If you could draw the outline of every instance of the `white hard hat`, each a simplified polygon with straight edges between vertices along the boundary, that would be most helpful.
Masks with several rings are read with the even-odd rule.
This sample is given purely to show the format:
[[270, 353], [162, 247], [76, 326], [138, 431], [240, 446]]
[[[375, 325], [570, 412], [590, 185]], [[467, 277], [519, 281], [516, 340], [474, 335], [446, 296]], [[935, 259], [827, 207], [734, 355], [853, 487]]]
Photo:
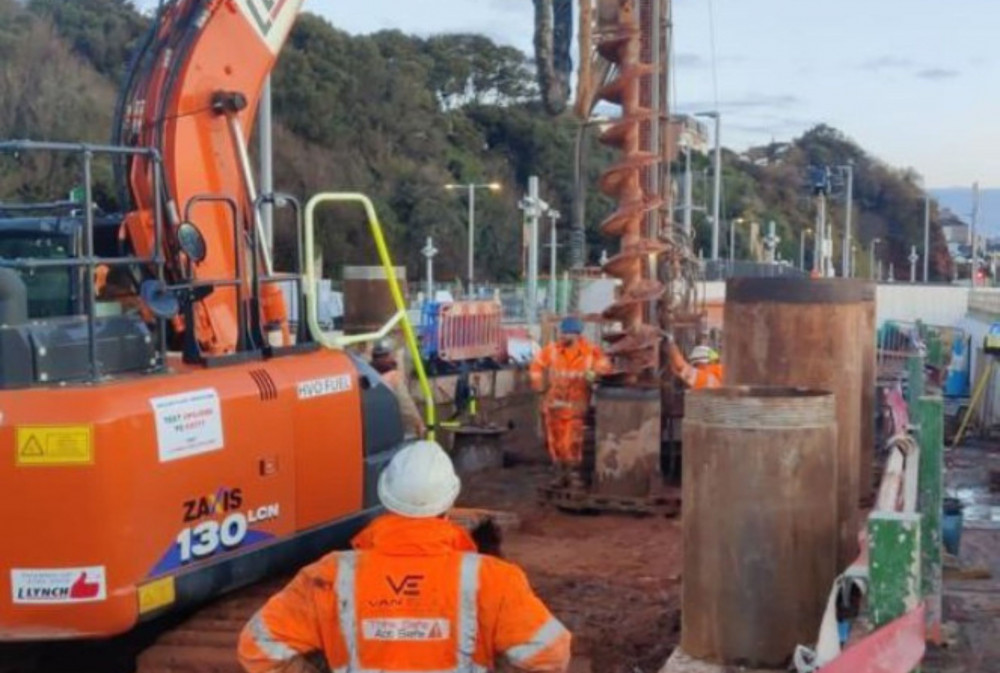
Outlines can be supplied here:
[[429, 518], [441, 515], [451, 508], [459, 494], [461, 484], [450, 458], [440, 445], [432, 441], [418, 441], [407, 446], [397, 453], [380, 475], [378, 486], [379, 499], [388, 510], [402, 516], [414, 518]]
[[712, 349], [705, 345], [698, 345], [690, 353], [688, 358], [691, 364], [697, 365], [698, 364], [708, 364], [712, 359]]

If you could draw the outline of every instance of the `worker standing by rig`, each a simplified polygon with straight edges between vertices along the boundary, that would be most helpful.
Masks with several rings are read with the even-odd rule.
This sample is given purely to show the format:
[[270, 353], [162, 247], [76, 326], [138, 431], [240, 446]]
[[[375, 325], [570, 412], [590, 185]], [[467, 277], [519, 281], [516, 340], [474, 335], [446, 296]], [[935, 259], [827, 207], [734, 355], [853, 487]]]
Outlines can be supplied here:
[[583, 323], [578, 317], [567, 317], [561, 321], [559, 339], [549, 344], [536, 355], [529, 369], [532, 385], [536, 391], [545, 393], [542, 402], [542, 413], [545, 426], [547, 448], [556, 471], [556, 485], [561, 486], [579, 479], [583, 454], [585, 419], [590, 406], [592, 387], [598, 376], [610, 373], [611, 363], [599, 347], [583, 337]]
[[709, 389], [721, 387], [723, 379], [723, 369], [718, 352], [706, 345], [697, 345], [686, 360], [671, 336], [667, 337], [670, 365], [673, 373], [685, 383], [690, 389]]
[[319, 673], [323, 660], [330, 670], [346, 673], [412, 671], [436, 671], [452, 673], [486, 673], [502, 655], [517, 669], [533, 673], [564, 672], [569, 665], [571, 635], [532, 591], [522, 570], [496, 557], [479, 555], [468, 532], [443, 518], [460, 493], [460, 481], [447, 454], [435, 442], [421, 441], [400, 450], [380, 476], [378, 484], [379, 500], [391, 513], [379, 518], [353, 540], [354, 551], [336, 552], [303, 569], [289, 585], [269, 601], [241, 632], [238, 656], [247, 673]]
[[399, 368], [398, 363], [393, 354], [392, 342], [386, 340], [379, 340], [372, 349], [370, 364], [380, 375], [384, 383], [391, 389], [397, 400], [399, 407], [406, 437], [424, 437], [426, 433], [426, 426], [414, 401], [409, 392], [407, 382], [404, 374]]

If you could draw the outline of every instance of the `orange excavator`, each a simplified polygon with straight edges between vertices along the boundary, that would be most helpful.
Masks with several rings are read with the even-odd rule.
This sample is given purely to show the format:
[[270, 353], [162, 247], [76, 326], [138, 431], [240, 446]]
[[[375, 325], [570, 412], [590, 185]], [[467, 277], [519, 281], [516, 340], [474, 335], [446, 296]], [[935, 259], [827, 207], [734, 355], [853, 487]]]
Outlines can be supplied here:
[[[90, 145], [21, 141], [0, 143], [0, 151], [23, 159], [38, 152], [79, 160], [84, 173], [81, 201], [16, 206], [0, 202], [0, 445], [8, 456], [0, 462], [0, 642], [108, 637], [311, 560], [344, 540], [377, 512], [374, 483], [380, 469], [404, 441], [396, 400], [372, 369], [317, 330], [312, 222], [316, 209], [328, 201], [356, 201], [365, 206], [383, 265], [392, 266], [371, 203], [359, 195], [320, 195], [303, 210], [291, 196], [257, 193], [245, 142], [262, 88], [304, 0], [165, 0], [131, 67], [119, 104], [113, 144]], [[290, 207], [298, 225], [298, 268], [290, 273], [275, 273], [261, 220], [264, 208]], [[114, 164], [129, 211], [123, 218], [100, 215], [94, 205], [94, 166], [102, 160]], [[417, 351], [398, 286], [389, 280], [398, 313], [380, 333], [401, 327], [413, 352]], [[286, 295], [307, 309], [295, 323], [289, 320]]]

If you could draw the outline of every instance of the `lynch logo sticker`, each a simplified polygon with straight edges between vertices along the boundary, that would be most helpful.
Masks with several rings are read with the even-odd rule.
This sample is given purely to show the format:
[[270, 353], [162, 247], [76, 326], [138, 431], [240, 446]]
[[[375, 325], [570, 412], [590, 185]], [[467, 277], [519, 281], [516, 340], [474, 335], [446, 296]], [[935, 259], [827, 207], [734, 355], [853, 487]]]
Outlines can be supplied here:
[[363, 638], [369, 640], [394, 641], [434, 641], [447, 640], [450, 635], [450, 621], [446, 619], [431, 619], [398, 618], [394, 619], [363, 619], [362, 624]]
[[11, 577], [12, 599], [14, 604], [60, 604], [105, 601], [107, 593], [105, 567], [101, 566], [51, 569], [11, 569]]

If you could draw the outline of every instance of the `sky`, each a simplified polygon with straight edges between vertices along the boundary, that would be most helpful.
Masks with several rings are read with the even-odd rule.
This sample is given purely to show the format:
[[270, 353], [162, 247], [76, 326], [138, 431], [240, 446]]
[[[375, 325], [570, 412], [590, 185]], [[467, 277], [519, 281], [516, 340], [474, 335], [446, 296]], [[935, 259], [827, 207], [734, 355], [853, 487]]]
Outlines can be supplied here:
[[[926, 177], [926, 187], [966, 186], [978, 180], [984, 188], [1000, 186], [1000, 85], [1000, 53], [994, 48], [1000, 20], [1000, 2], [993, 0], [840, 0], [831, 3], [810, 0], [674, 0], [676, 112], [721, 108], [723, 116], [723, 144], [736, 149], [775, 140], [788, 140], [821, 121], [841, 130], [873, 154], [894, 166], [911, 167]], [[335, 26], [357, 34], [392, 28], [422, 35], [445, 32], [477, 32], [532, 53], [533, 7], [531, 0], [306, 0], [305, 9], [327, 16]]]

